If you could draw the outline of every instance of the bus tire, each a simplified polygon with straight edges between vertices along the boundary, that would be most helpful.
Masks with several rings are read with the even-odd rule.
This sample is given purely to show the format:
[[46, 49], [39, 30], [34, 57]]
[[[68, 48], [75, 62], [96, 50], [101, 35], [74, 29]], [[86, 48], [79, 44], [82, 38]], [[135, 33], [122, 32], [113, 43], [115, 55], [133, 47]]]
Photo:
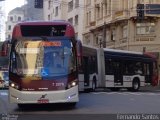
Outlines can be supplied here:
[[133, 92], [137, 92], [139, 90], [140, 86], [140, 82], [138, 78], [135, 78], [132, 83], [132, 90]]
[[92, 82], [92, 91], [95, 91], [97, 87], [96, 79], [95, 75]]

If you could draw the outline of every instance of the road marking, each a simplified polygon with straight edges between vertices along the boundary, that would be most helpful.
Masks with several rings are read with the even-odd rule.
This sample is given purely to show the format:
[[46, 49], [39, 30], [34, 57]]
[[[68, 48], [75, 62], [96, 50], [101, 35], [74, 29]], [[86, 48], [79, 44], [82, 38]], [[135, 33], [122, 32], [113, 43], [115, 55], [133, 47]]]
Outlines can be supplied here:
[[160, 93], [144, 92], [139, 92], [135, 93], [131, 92], [92, 92], [92, 94], [101, 94], [114, 95], [114, 94], [117, 95], [115, 94], [122, 95], [132, 95], [139, 96], [143, 95], [152, 96], [157, 96], [158, 95], [159, 97]]
[[9, 95], [8, 94], [7, 92], [1, 92], [0, 95], [5, 96]]
[[128, 94], [135, 95], [142, 95], [142, 93], [130, 93]]

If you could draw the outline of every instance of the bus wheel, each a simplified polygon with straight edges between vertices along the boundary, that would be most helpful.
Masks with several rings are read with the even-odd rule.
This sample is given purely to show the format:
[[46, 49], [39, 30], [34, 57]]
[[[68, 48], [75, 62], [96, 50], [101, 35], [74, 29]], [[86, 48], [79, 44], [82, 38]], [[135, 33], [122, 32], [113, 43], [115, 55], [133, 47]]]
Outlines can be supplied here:
[[95, 91], [97, 86], [96, 81], [96, 77], [94, 77], [92, 83], [92, 91]]
[[132, 86], [132, 90], [135, 92], [139, 90], [140, 86], [140, 82], [139, 79], [134, 79], [136, 80], [133, 80]]

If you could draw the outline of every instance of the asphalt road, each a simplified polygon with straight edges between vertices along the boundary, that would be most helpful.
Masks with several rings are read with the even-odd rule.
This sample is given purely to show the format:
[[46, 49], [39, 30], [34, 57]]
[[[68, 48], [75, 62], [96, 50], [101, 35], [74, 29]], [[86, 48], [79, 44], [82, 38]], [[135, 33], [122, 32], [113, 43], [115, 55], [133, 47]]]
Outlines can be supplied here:
[[[48, 120], [50, 117], [53, 118], [53, 115], [60, 119], [58, 116], [65, 118], [71, 119], [73, 116], [82, 118], [86, 119], [86, 118], [90, 119], [93, 117], [94, 119], [101, 118], [103, 119], [105, 115], [110, 115], [106, 117], [114, 117], [118, 114], [156, 114], [160, 113], [160, 91], [150, 91], [130, 92], [126, 91], [114, 92], [108, 92], [110, 91], [105, 92], [101, 92], [83, 93], [80, 94], [80, 100], [78, 104], [77, 104], [75, 108], [71, 108], [67, 106], [61, 104], [43, 105], [31, 105], [26, 109], [23, 110], [18, 108], [16, 104], [10, 104], [8, 100], [8, 91], [6, 90], [0, 90], [0, 115], [1, 113], [5, 119], [6, 114], [9, 115], [18, 115], [19, 118], [23, 117], [31, 120], [34, 116], [39, 119], [47, 116]], [[111, 115], [112, 114], [114, 114], [114, 116]], [[12, 116], [15, 117], [17, 116]]]

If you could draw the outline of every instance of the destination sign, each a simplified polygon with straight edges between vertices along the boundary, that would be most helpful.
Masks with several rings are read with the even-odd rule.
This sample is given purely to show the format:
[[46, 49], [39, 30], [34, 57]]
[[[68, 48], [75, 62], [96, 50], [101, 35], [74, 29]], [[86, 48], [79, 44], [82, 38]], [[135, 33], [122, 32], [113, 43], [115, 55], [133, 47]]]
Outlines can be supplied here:
[[54, 46], [58, 47], [62, 46], [62, 45], [61, 41], [54, 41], [50, 42], [41, 42], [41, 46]]

